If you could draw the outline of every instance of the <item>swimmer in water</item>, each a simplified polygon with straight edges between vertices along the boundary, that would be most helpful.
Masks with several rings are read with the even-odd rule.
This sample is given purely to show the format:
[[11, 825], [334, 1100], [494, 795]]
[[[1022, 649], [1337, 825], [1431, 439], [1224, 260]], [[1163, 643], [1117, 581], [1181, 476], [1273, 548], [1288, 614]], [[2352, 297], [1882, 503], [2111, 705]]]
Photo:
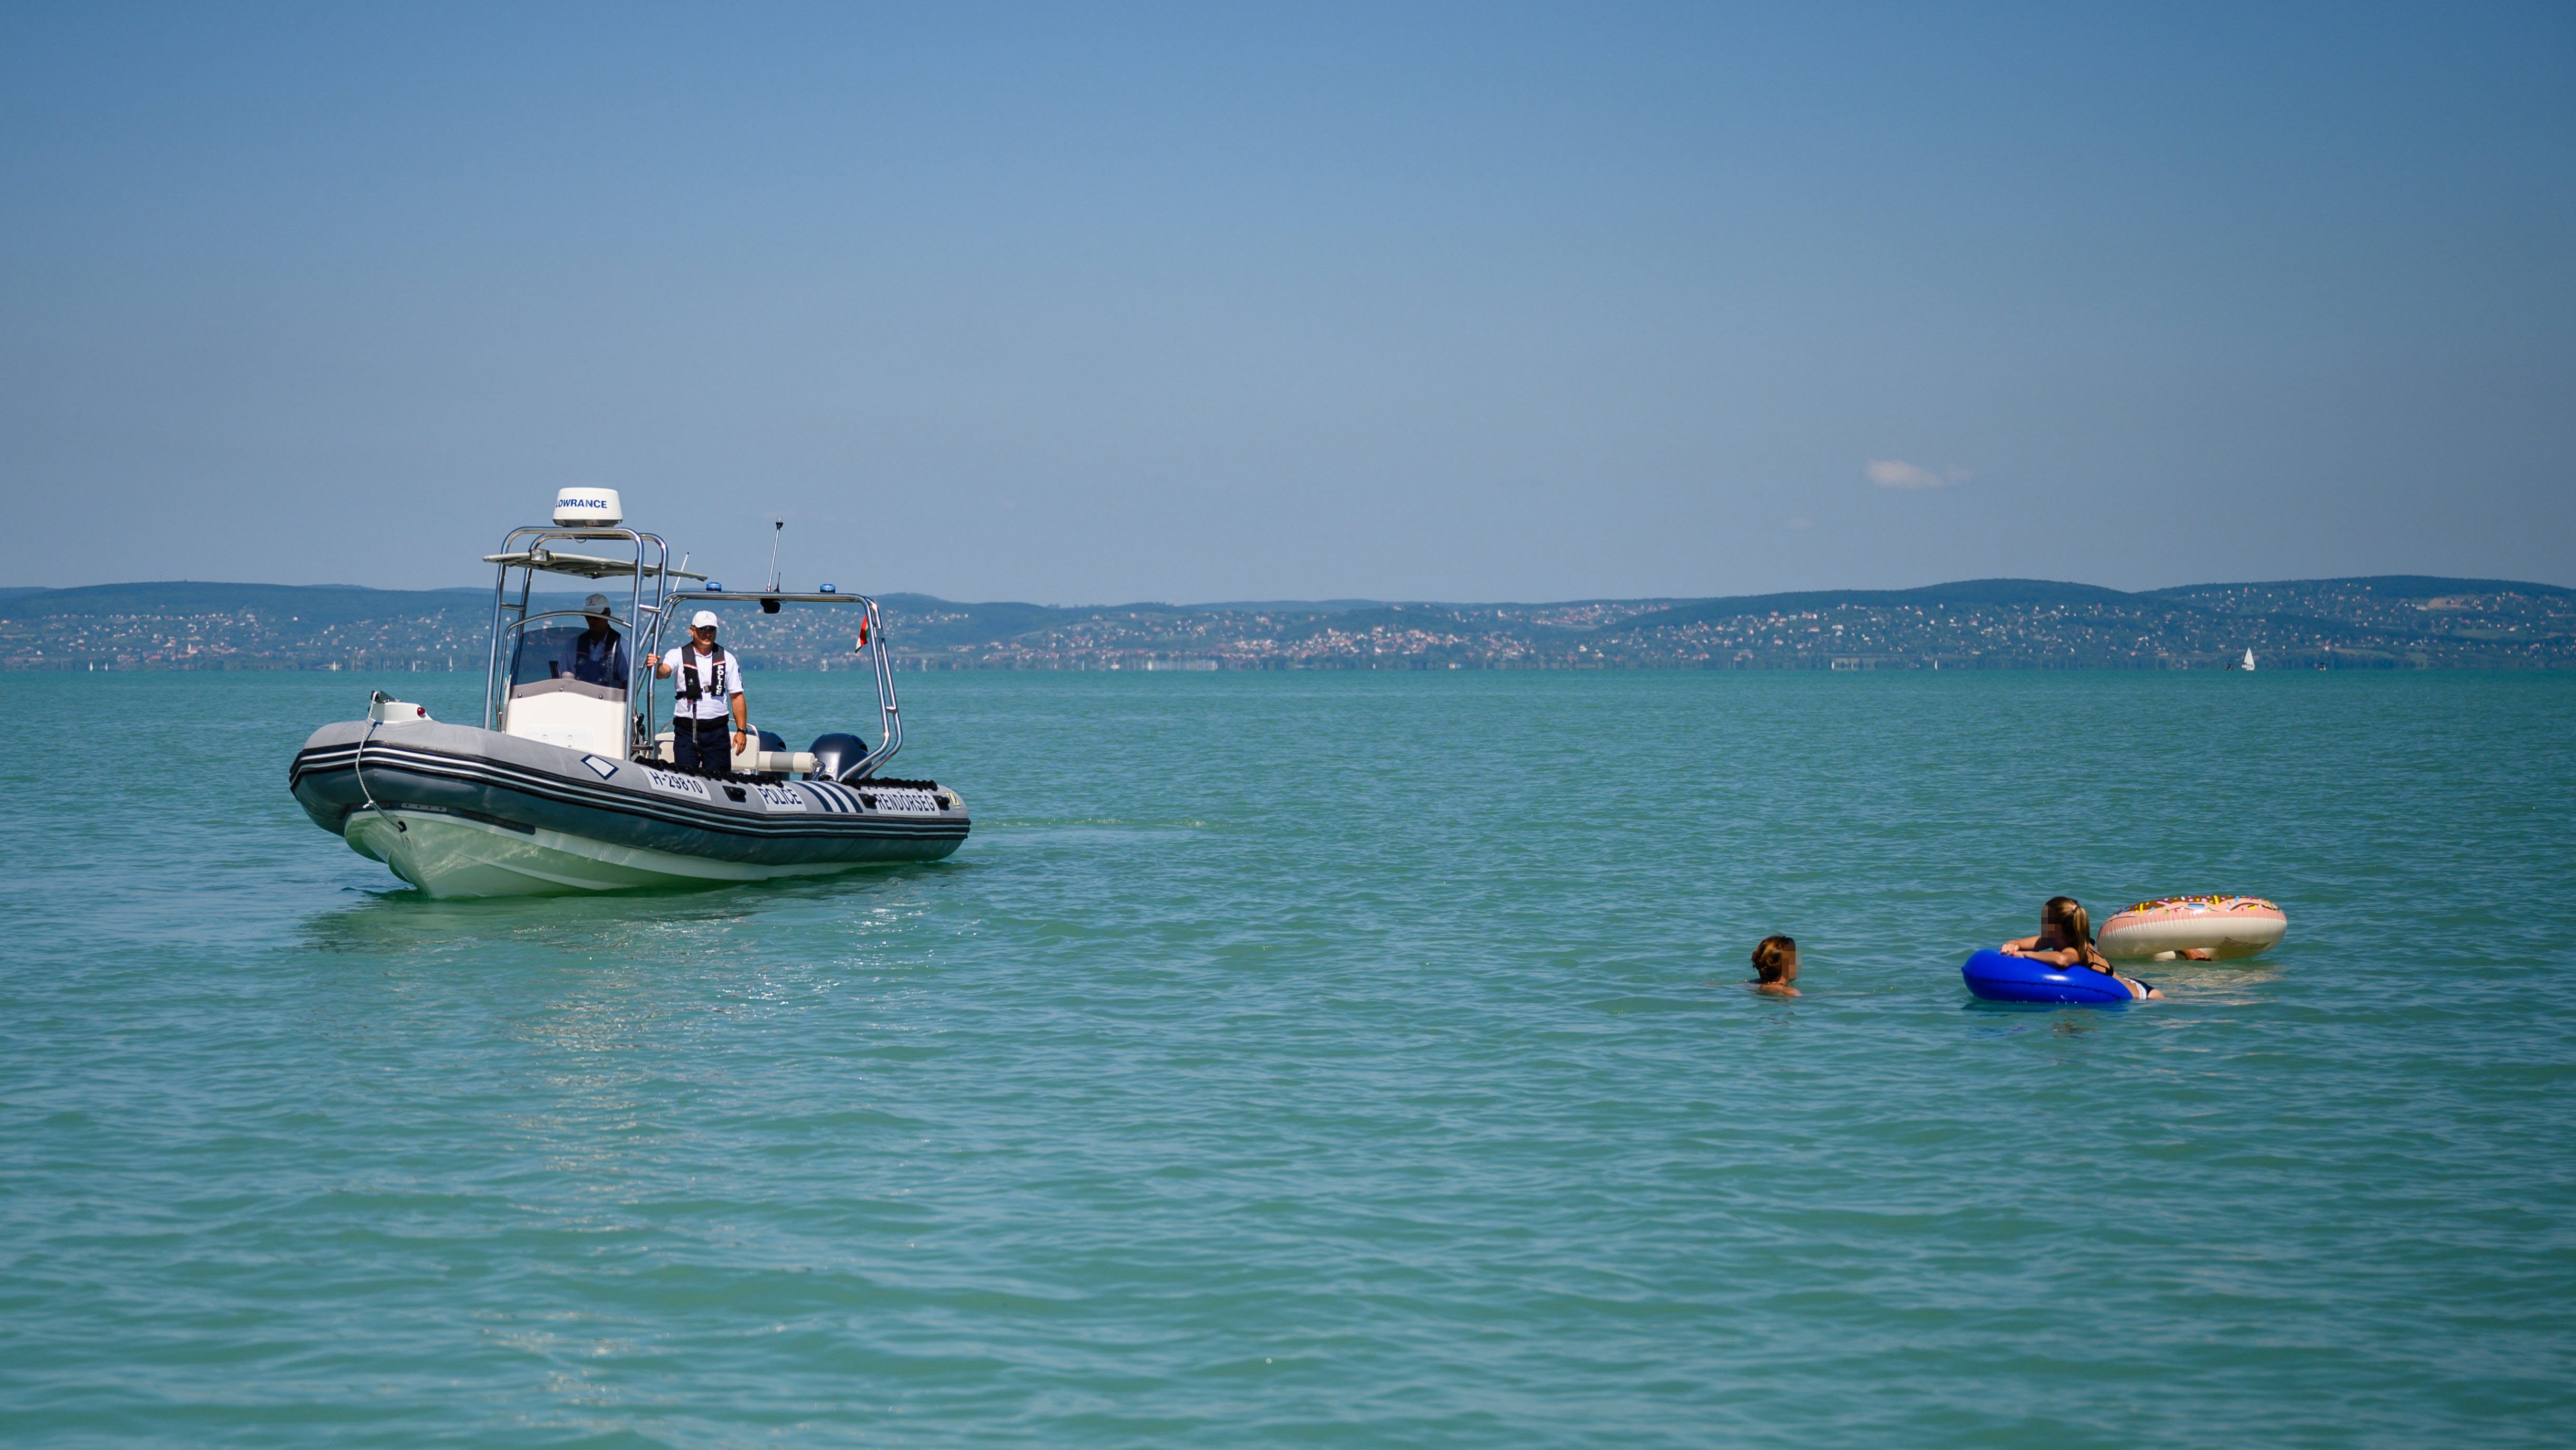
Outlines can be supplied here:
[[2038, 935], [2003, 942], [1999, 948], [2004, 955], [2021, 957], [2061, 967], [2082, 966], [2115, 978], [2128, 989], [2133, 999], [2161, 999], [2162, 994], [2150, 984], [2118, 974], [2094, 946], [2086, 911], [2074, 898], [2058, 896], [2044, 904], [2041, 930]]
[[1802, 995], [1794, 985], [1800, 966], [1796, 942], [1788, 936], [1775, 934], [1764, 938], [1751, 953], [1751, 963], [1760, 975], [1748, 982], [1757, 993], [1776, 996], [1795, 997]]

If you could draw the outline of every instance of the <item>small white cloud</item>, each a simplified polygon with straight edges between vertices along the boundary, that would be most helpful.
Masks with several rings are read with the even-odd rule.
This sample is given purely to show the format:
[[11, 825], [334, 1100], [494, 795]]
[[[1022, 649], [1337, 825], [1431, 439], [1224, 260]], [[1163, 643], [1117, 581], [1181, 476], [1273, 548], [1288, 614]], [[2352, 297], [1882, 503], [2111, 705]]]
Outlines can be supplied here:
[[1865, 472], [1871, 483], [1882, 488], [1908, 490], [1934, 489], [1966, 481], [1973, 476], [1969, 470], [1953, 466], [1937, 471], [1895, 459], [1872, 459], [1867, 462]]

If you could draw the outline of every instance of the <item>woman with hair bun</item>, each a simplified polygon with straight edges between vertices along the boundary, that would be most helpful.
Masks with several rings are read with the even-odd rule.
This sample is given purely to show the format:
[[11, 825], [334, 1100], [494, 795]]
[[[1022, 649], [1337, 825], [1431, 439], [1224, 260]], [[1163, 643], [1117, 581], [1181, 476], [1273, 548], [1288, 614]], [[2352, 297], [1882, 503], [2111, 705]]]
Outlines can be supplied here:
[[1777, 996], [1794, 997], [1802, 995], [1794, 985], [1799, 967], [1797, 946], [1793, 938], [1775, 934], [1764, 938], [1752, 952], [1751, 963], [1759, 975], [1748, 983], [1758, 993]]
[[2082, 966], [2114, 978], [2128, 988], [2133, 999], [2161, 998], [2162, 994], [2150, 984], [2117, 973], [2095, 947], [2086, 910], [2072, 897], [2057, 896], [2044, 903], [2040, 934], [2008, 941], [1998, 948], [2004, 955], [2026, 958], [2064, 968]]

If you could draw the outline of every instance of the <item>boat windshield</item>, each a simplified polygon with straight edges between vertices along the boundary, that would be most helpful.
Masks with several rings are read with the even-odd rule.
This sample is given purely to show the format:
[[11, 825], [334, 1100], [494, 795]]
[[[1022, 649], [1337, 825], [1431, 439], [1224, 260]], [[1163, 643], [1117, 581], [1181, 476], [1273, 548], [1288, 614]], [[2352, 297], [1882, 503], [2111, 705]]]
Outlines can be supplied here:
[[512, 695], [534, 693], [528, 687], [565, 682], [594, 687], [580, 692], [622, 699], [627, 684], [627, 664], [623, 636], [611, 636], [607, 641], [585, 640], [586, 625], [568, 624], [520, 631], [510, 674]]

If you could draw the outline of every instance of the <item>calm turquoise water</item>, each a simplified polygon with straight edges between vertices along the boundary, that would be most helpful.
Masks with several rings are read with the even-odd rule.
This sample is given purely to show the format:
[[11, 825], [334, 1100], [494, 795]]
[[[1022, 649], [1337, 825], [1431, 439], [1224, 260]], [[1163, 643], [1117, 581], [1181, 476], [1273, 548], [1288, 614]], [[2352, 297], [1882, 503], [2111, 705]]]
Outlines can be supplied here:
[[[961, 788], [978, 823], [952, 862], [817, 883], [606, 899], [430, 904], [302, 819], [282, 777], [311, 724], [356, 713], [371, 679], [210, 675], [6, 677], [21, 736], [0, 792], [0, 1438], [16, 1444], [1205, 1444], [2566, 1445], [2576, 1431], [2576, 677], [1932, 675], [908, 676], [905, 772]], [[2025, 931], [2060, 889], [2105, 913], [2149, 893], [2246, 889], [2283, 902], [2293, 934], [2260, 963], [2151, 970], [2173, 1000], [2114, 1013], [1970, 1009], [1956, 971], [1967, 949]], [[859, 720], [843, 676], [757, 679], [756, 714], [794, 737]], [[1752, 941], [1775, 929], [1802, 939], [1804, 999], [1758, 1000], [1738, 985]], [[479, 681], [445, 674], [383, 680], [457, 719]]]

